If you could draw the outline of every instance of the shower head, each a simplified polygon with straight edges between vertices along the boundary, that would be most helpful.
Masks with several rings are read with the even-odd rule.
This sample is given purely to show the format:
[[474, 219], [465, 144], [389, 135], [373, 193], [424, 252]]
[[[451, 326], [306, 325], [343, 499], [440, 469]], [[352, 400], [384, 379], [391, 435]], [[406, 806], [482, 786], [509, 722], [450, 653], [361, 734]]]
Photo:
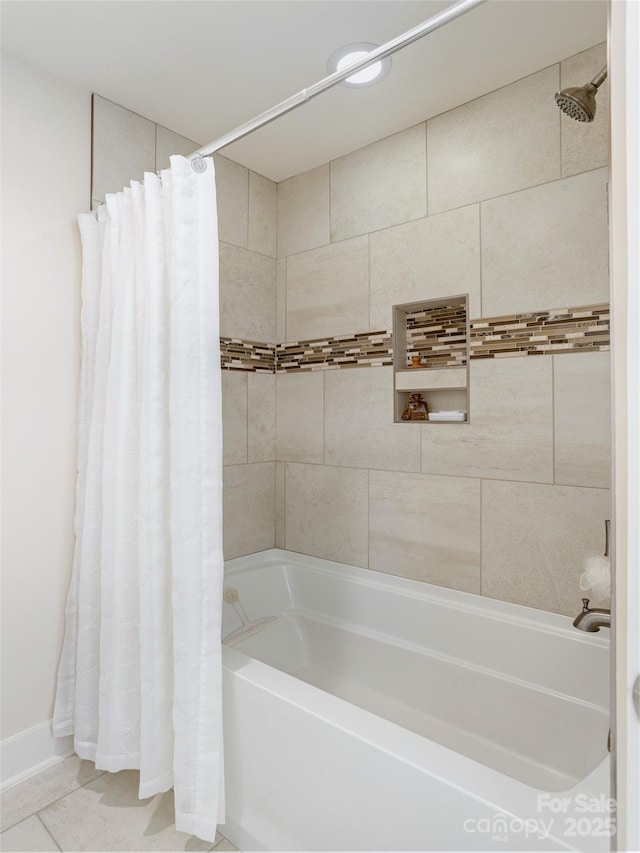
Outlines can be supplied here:
[[584, 86], [566, 88], [555, 94], [556, 103], [565, 114], [572, 118], [582, 122], [593, 122], [596, 111], [596, 94], [600, 85], [605, 81], [607, 74], [606, 65], [599, 74], [589, 83]]

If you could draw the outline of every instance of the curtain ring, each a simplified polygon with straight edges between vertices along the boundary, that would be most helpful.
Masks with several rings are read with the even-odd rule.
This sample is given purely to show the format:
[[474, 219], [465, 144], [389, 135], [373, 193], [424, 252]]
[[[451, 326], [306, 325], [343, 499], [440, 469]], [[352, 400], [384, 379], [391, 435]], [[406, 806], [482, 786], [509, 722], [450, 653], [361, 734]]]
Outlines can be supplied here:
[[199, 153], [191, 161], [191, 166], [194, 172], [198, 173], [202, 173], [206, 171], [207, 167], [207, 163]]

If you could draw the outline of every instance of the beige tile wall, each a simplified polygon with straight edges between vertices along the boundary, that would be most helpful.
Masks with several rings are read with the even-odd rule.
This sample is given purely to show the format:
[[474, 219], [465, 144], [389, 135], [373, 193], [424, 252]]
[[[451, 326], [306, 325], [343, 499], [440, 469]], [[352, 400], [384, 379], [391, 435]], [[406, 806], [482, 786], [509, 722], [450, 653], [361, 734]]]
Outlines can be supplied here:
[[276, 380], [276, 390], [277, 460], [282, 461], [317, 463], [322, 464], [324, 460], [324, 372], [308, 372], [289, 375], [277, 375]]
[[392, 305], [422, 300], [426, 291], [435, 298], [468, 293], [471, 317], [481, 316], [480, 219], [480, 205], [472, 205], [378, 231], [370, 235], [370, 316], [371, 330], [390, 329]]
[[277, 222], [277, 252], [279, 258], [327, 245], [330, 241], [329, 233], [330, 225], [330, 168], [328, 164], [293, 177], [279, 184], [277, 194], [278, 201]]
[[609, 353], [604, 352], [583, 357], [579, 354], [568, 354], [564, 356], [554, 356], [554, 444], [555, 482], [570, 485], [580, 485], [608, 489], [610, 485], [611, 460], [610, 455], [610, 362]]
[[[608, 357], [605, 352], [472, 362], [470, 425], [392, 424], [391, 367], [361, 368], [274, 376], [225, 371], [223, 375], [225, 555], [229, 558], [276, 546], [567, 614], [577, 610], [580, 596], [577, 583], [584, 554], [603, 545], [603, 520], [609, 516], [609, 458]], [[468, 292], [471, 317], [602, 302], [608, 299], [606, 202], [607, 158], [607, 85], [600, 89], [597, 122], [587, 127], [563, 117], [552, 102], [556, 88], [589, 80], [605, 62], [602, 44], [493, 93], [278, 185], [216, 154], [219, 215], [222, 334], [270, 343], [390, 328], [392, 304]], [[170, 153], [187, 153], [195, 143], [104, 101], [100, 139], [94, 139], [95, 200], [144, 170], [163, 167]], [[135, 158], [114, 160], [115, 142], [127, 133]]]
[[289, 340], [300, 340], [318, 338], [327, 335], [369, 331], [369, 237], [365, 235], [287, 257], [286, 274], [286, 333]]
[[552, 96], [559, 88], [560, 73], [559, 65], [555, 65], [427, 121], [428, 181], [428, 213], [441, 212], [558, 179], [561, 175], [560, 128], [559, 112]]
[[609, 298], [608, 275], [607, 168], [601, 168], [486, 201], [481, 205], [482, 227], [482, 316], [499, 316], [516, 312], [606, 302]]
[[[470, 402], [471, 422], [463, 427], [453, 424], [441, 424], [434, 428], [426, 427], [422, 432], [422, 472], [470, 477], [553, 483], [554, 438], [553, 431], [553, 356], [481, 360], [470, 362]], [[600, 353], [577, 356], [584, 361]]]
[[366, 567], [368, 563], [369, 539], [368, 506], [369, 474], [367, 470], [333, 466], [287, 463], [285, 474], [285, 542], [288, 549], [347, 564]]
[[332, 162], [330, 171], [331, 241], [336, 242], [426, 216], [426, 186], [425, 125], [421, 124], [381, 140]]
[[[609, 517], [609, 360], [607, 352], [472, 361], [469, 425], [393, 424], [391, 367], [331, 370], [277, 377], [276, 542], [289, 549], [566, 614], [578, 612], [581, 595], [577, 583], [584, 555], [603, 546], [604, 519]], [[392, 304], [468, 292], [472, 318], [608, 301], [607, 156], [606, 83], [599, 97], [597, 122], [587, 127], [562, 116], [552, 99], [559, 86], [586, 82], [605, 64], [603, 44], [488, 95], [278, 186], [277, 341], [289, 341], [358, 331], [390, 329]]]
[[[420, 466], [420, 439], [419, 430], [406, 430], [406, 424], [393, 424], [393, 376], [390, 367], [333, 370], [324, 372], [324, 460], [326, 464], [351, 467], [397, 471], [417, 471]], [[285, 381], [291, 377], [283, 376]]]
[[603, 518], [609, 518], [609, 492], [604, 489], [484, 480], [482, 484], [482, 538], [483, 556], [481, 580], [481, 593], [487, 596], [565, 614], [578, 614], [581, 595], [578, 583], [582, 570], [581, 561], [584, 554], [602, 550], [604, 543]]
[[376, 570], [476, 593], [480, 593], [481, 567], [481, 548], [480, 525], [481, 521], [480, 480], [449, 476], [397, 473], [390, 471], [370, 471], [369, 519], [370, 523], [370, 567]]
[[275, 536], [275, 461], [233, 465], [226, 466], [224, 471], [223, 520], [224, 554], [226, 559], [265, 550], [274, 546]]
[[[275, 183], [226, 158], [215, 155], [220, 247], [220, 331], [222, 335], [260, 342], [274, 342], [276, 338], [276, 222], [277, 188]], [[228, 559], [275, 547], [276, 473], [276, 379], [274, 375], [237, 371], [223, 371], [224, 526], [224, 555]]]

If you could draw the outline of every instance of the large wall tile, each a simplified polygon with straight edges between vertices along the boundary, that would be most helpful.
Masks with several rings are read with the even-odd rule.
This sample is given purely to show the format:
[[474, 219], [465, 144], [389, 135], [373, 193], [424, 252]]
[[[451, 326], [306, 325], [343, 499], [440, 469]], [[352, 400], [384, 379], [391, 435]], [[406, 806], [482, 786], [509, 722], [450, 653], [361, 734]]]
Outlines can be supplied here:
[[423, 123], [374, 143], [331, 162], [331, 240], [338, 241], [426, 216], [426, 160], [425, 127]]
[[275, 382], [275, 375], [256, 373], [251, 372], [247, 375], [248, 385], [248, 462], [255, 462], [270, 461], [275, 460], [276, 395]]
[[369, 331], [369, 240], [368, 235], [288, 257], [287, 262], [286, 316], [287, 340], [294, 341], [358, 332]]
[[285, 493], [286, 463], [278, 461], [275, 468], [276, 475], [275, 492], [275, 548], [286, 548], [285, 532], [286, 491]]
[[371, 235], [370, 257], [370, 321], [372, 330], [392, 329], [392, 305], [427, 299], [469, 293], [469, 309], [471, 317], [480, 317], [480, 244], [479, 207], [475, 205], [383, 230]]
[[276, 256], [277, 193], [277, 185], [272, 181], [254, 172], [249, 172], [249, 202], [248, 225], [248, 249], [272, 257]]
[[[562, 114], [561, 121], [562, 151], [562, 175], [567, 176], [607, 165], [609, 158], [609, 79], [598, 89], [596, 117], [592, 123], [582, 123]], [[607, 63], [606, 43], [602, 43], [569, 58], [561, 63], [561, 88], [586, 85]]]
[[420, 468], [420, 429], [408, 424], [393, 424], [393, 371], [391, 367], [332, 370], [325, 373], [325, 464], [334, 465], [419, 472]]
[[275, 462], [228, 466], [224, 468], [224, 499], [223, 516], [224, 538], [224, 558], [230, 559], [274, 547], [275, 515]]
[[609, 353], [579, 353], [554, 356], [555, 483], [609, 488], [610, 482], [611, 459], [610, 367]]
[[247, 462], [248, 395], [247, 390], [247, 374], [243, 372], [222, 370], [222, 407], [223, 429], [223, 460], [225, 465], [239, 464]]
[[225, 336], [238, 337], [257, 342], [273, 342], [275, 337], [275, 260], [222, 242], [220, 246], [220, 333]]
[[119, 192], [133, 180], [142, 180], [145, 171], [155, 172], [156, 124], [97, 95], [93, 95], [92, 200], [97, 201], [104, 201], [105, 194]]
[[248, 169], [221, 155], [215, 154], [214, 159], [216, 178], [218, 221], [218, 232], [219, 240], [241, 247], [246, 248], [248, 240], [248, 212], [249, 206]]
[[422, 427], [422, 471], [431, 473], [551, 483], [553, 479], [553, 416], [552, 357], [533, 357], [472, 361], [470, 371], [470, 424], [430, 424]]
[[579, 578], [583, 570], [583, 559], [592, 551], [603, 553], [604, 543], [604, 520], [610, 517], [610, 499], [609, 490], [493, 481], [482, 481], [482, 595], [573, 616], [581, 610], [580, 598], [585, 594], [579, 589]]
[[367, 515], [368, 471], [349, 468], [287, 463], [286, 480], [286, 547], [290, 550], [348, 564], [366, 567], [368, 562], [368, 519]]
[[483, 203], [481, 207], [482, 231], [482, 302], [483, 316], [494, 316], [525, 311], [586, 305], [607, 301], [609, 297], [607, 199], [606, 187], [607, 170], [601, 169], [551, 183]]
[[480, 481], [450, 477], [370, 471], [370, 568], [397, 575], [475, 593], [480, 592]]
[[286, 342], [286, 283], [287, 259], [286, 258], [277, 259], [276, 266], [276, 343], [282, 343]]
[[280, 257], [322, 246], [330, 243], [330, 201], [329, 188], [330, 178], [329, 163], [317, 168], [293, 177], [278, 184], [277, 255]]
[[427, 121], [428, 207], [430, 214], [458, 207], [560, 178], [560, 125], [558, 111], [553, 98], [559, 83], [559, 69], [557, 64]]
[[277, 459], [299, 462], [322, 463], [324, 448], [324, 387], [325, 371], [291, 374], [280, 374], [276, 376], [276, 429]]
[[170, 155], [176, 155], [187, 156], [191, 154], [201, 146], [199, 144], [168, 129], [160, 125], [156, 125], [156, 146], [155, 165], [156, 171], [168, 168], [170, 164]]

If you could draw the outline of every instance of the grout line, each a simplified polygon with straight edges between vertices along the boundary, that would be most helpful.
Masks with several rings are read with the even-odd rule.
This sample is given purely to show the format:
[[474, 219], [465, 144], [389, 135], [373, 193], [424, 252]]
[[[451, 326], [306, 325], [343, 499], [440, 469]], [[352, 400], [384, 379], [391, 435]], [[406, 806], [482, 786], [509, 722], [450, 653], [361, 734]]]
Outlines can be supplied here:
[[278, 237], [280, 230], [279, 224], [280, 220], [280, 183], [275, 181], [276, 191], [276, 205], [275, 228], [275, 236], [276, 240], [275, 247], [275, 255], [277, 261], [281, 259], [279, 242]]
[[89, 171], [90, 185], [90, 197], [89, 202], [90, 206], [90, 210], [94, 210], [94, 197], [95, 158], [96, 160], [95, 153], [96, 142], [95, 135], [95, 103], [96, 93], [91, 93], [90, 124], [90, 133], [91, 137], [90, 156], [90, 167]]
[[[483, 294], [483, 269], [482, 262], [483, 258], [482, 247], [482, 201], [478, 205], [478, 235], [479, 241], [478, 245], [479, 249], [479, 283], [480, 311], [481, 317], [484, 313]], [[469, 332], [468, 338], [470, 343], [470, 332], [471, 320], [469, 316], [470, 312], [468, 312]], [[469, 351], [468, 360], [470, 361], [471, 356]]]
[[484, 497], [483, 490], [483, 479], [480, 479], [480, 531], [479, 529], [480, 539], [479, 543], [480, 547], [480, 558], [479, 589], [479, 595], [483, 595], [483, 582], [484, 560], [483, 535], [483, 501]]
[[286, 497], [287, 491], [288, 465], [287, 461], [283, 461], [284, 471], [284, 493], [285, 497], [284, 504], [284, 548], [287, 549], [288, 540], [287, 533], [287, 501]]
[[[287, 341], [287, 327], [288, 305], [288, 256], [285, 256], [284, 261], [284, 329], [283, 331], [285, 342]], [[277, 368], [277, 361], [276, 363], [276, 370]]]
[[555, 389], [555, 356], [552, 356], [551, 361], [551, 393], [552, 441], [552, 480], [554, 485], [557, 485], [556, 480], [556, 419], [555, 404], [556, 400]]
[[251, 251], [249, 243], [251, 214], [251, 193], [250, 189], [251, 177], [251, 170], [247, 168], [247, 231], [246, 246], [247, 250]]
[[337, 469], [359, 471], [363, 470], [394, 473], [400, 476], [405, 475], [457, 479], [466, 481], [483, 480], [489, 483], [501, 483], [518, 484], [531, 486], [549, 487], [560, 486], [567, 488], [605, 492], [611, 492], [610, 486], [603, 486], [583, 485], [572, 483], [556, 483], [549, 481], [541, 481], [521, 480], [473, 475], [439, 473], [441, 472], [418, 472], [413, 469], [407, 470], [400, 470], [388, 468], [378, 468], [370, 466], [360, 466], [333, 464], [313, 462], [302, 462], [298, 460], [282, 460], [289, 464], [314, 466], [319, 467], [323, 466]]
[[227, 246], [245, 251], [263, 258], [269, 259], [275, 263], [277, 262], [277, 258], [259, 251], [248, 249], [247, 246], [243, 246], [226, 240], [219, 239], [218, 243], [222, 245]]
[[367, 475], [367, 568], [369, 568], [371, 564], [371, 470], [368, 468]]
[[155, 123], [154, 130], [154, 172], [157, 173], [158, 169], [158, 127], [159, 127], [157, 123]]
[[334, 161], [329, 161], [328, 166], [328, 209], [329, 223], [328, 243], [325, 245], [332, 245], [333, 242], [343, 242], [341, 241], [332, 241], [332, 221], [333, 217], [332, 212], [332, 172], [333, 168], [332, 165]]
[[276, 464], [279, 460], [278, 443], [278, 394], [278, 378], [277, 373], [274, 373], [274, 393], [275, 399], [274, 416], [275, 420], [274, 429], [275, 432], [274, 437], [274, 451]]
[[323, 456], [322, 465], [326, 464], [326, 415], [325, 417], [326, 409], [326, 384], [324, 376], [325, 371], [319, 371], [322, 375], [322, 392], [323, 404], [322, 409], [323, 431], [322, 429], [323, 437]]
[[286, 549], [287, 537], [287, 501], [286, 497], [287, 493], [287, 463], [283, 462], [283, 494], [283, 545]]
[[273, 499], [272, 497], [273, 519], [273, 547], [278, 547], [277, 542], [277, 527], [278, 505], [278, 464], [275, 459], [271, 464], [273, 464]]
[[370, 236], [371, 235], [367, 234], [367, 252], [368, 274], [367, 278], [368, 284], [368, 328], [371, 329], [371, 255]]
[[424, 120], [425, 134], [425, 218], [429, 218], [429, 168], [428, 145], [429, 132], [428, 125], [428, 120]]
[[35, 814], [35, 816], [42, 826], [47, 834], [51, 839], [57, 850], [60, 851], [62, 850], [62, 847], [60, 846], [50, 830], [48, 828], [41, 817], [39, 812]]
[[220, 841], [209, 849], [212, 851], [219, 849], [221, 845], [226, 844], [233, 846], [235, 850], [239, 850], [226, 837], [219, 833], [222, 837]]
[[246, 377], [246, 409], [247, 415], [246, 442], [246, 461], [248, 465], [250, 461], [249, 456], [249, 425], [250, 421], [249, 404], [249, 372], [247, 372]]
[[[561, 177], [565, 177], [564, 165], [562, 151], [563, 125], [562, 119], [563, 111], [558, 108], [559, 136], [559, 160]], [[562, 60], [558, 64], [558, 91], [562, 90]]]

